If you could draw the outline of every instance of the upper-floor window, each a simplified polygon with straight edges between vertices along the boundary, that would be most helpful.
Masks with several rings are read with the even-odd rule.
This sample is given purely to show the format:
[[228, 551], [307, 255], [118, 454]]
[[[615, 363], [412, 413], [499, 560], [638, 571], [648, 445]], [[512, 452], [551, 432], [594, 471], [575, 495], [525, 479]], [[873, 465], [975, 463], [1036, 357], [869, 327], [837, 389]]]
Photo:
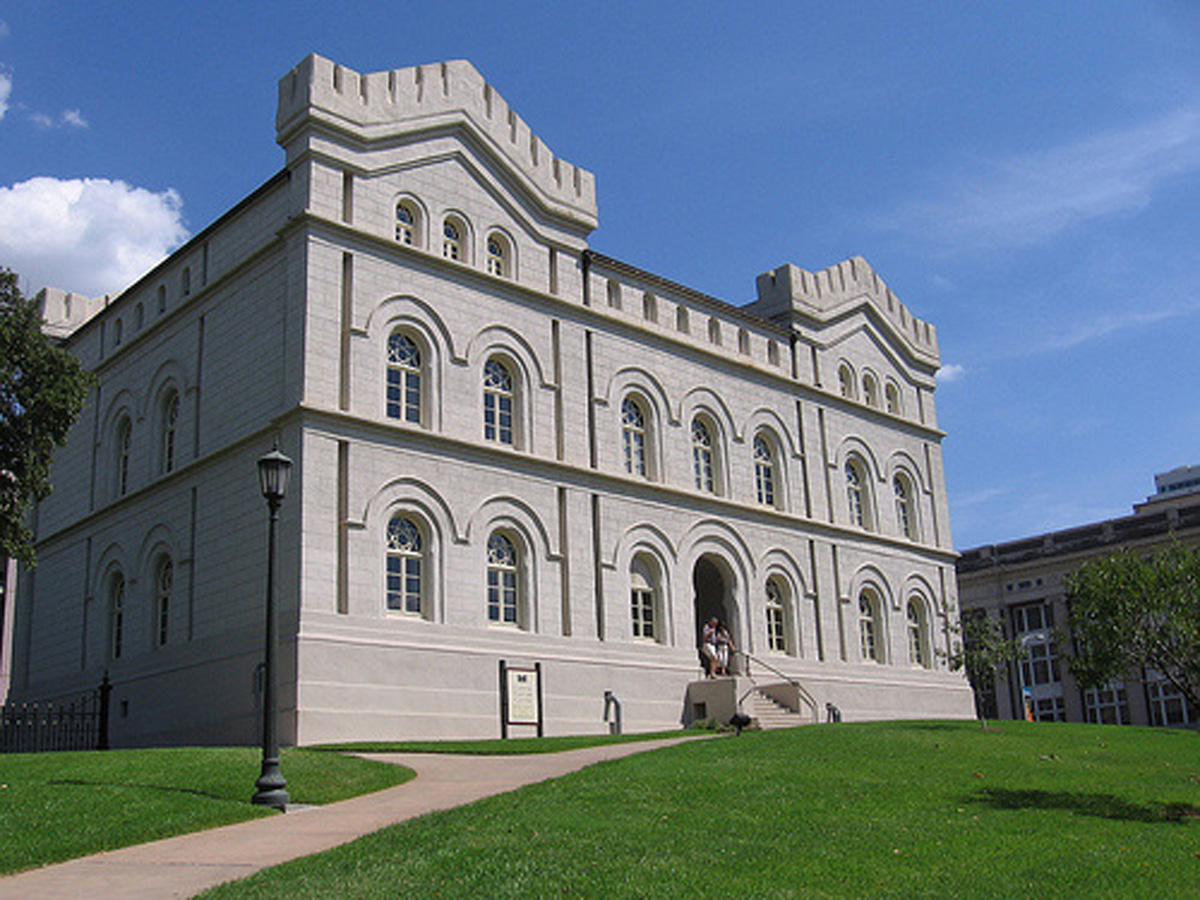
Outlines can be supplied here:
[[722, 342], [721, 324], [717, 318], [711, 317], [708, 324], [708, 335], [710, 343], [720, 346]]
[[167, 303], [166, 292], [165, 286], [159, 285], [156, 292], [157, 308], [157, 312], [160, 314], [165, 312]]
[[395, 238], [397, 242], [411, 246], [419, 246], [418, 213], [416, 208], [410, 201], [398, 201], [395, 210]]
[[859, 626], [861, 659], [866, 662], [882, 662], [882, 656], [880, 640], [881, 636], [878, 619], [880, 602], [877, 597], [871, 592], [865, 590], [860, 594], [859, 605]]
[[739, 353], [745, 355], [749, 355], [750, 351], [750, 339], [749, 332], [744, 328], [739, 328], [738, 333], [738, 345]]
[[869, 530], [873, 525], [871, 511], [870, 498], [863, 466], [855, 457], [845, 463], [844, 470], [850, 523], [855, 526]]
[[692, 423], [691, 431], [694, 480], [696, 489], [706, 493], [716, 493], [717, 488], [715, 466], [715, 447], [712, 433], [708, 424], [699, 418], [695, 418]]
[[897, 474], [893, 479], [893, 489], [898, 527], [901, 535], [910, 540], [916, 540], [918, 535], [917, 528], [915, 500], [911, 481], [904, 474]]
[[885, 408], [888, 413], [898, 416], [902, 414], [902, 409], [900, 395], [898, 387], [893, 383], [889, 381], [885, 387]]
[[767, 344], [767, 357], [769, 365], [779, 365], [779, 344], [774, 340], [769, 340]]
[[838, 372], [839, 392], [842, 397], [849, 399], [854, 399], [856, 395], [855, 387], [854, 374], [849, 365], [843, 362], [839, 367]]
[[114, 343], [117, 347], [122, 343], [123, 337], [123, 323], [121, 319], [117, 318], [114, 323], [113, 327], [114, 335]]
[[511, 277], [511, 259], [512, 255], [507, 238], [497, 233], [488, 234], [486, 243], [487, 255], [487, 270], [490, 274], [500, 277]]
[[640, 477], [646, 477], [648, 472], [646, 455], [647, 435], [646, 417], [640, 404], [633, 397], [627, 397], [622, 401], [621, 411], [624, 466], [627, 473]]
[[766, 597], [766, 616], [768, 649], [775, 652], [787, 652], [786, 611], [783, 590], [776, 578], [769, 578], [766, 583], [765, 591]]
[[864, 374], [863, 379], [863, 399], [866, 404], [874, 408], [881, 408], [881, 401], [879, 389], [879, 383], [874, 374], [869, 372]]
[[487, 548], [487, 613], [489, 622], [501, 624], [519, 625], [520, 603], [518, 563], [518, 554], [513, 541], [503, 534], [496, 532], [489, 537]]
[[643, 309], [642, 311], [644, 319], [649, 322], [657, 322], [658, 317], [657, 308], [657, 302], [656, 297], [651, 293], [647, 292], [643, 294], [642, 303]]
[[144, 307], [142, 303], [138, 303], [135, 308], [134, 317], [134, 326], [136, 332], [144, 326]]
[[190, 296], [191, 290], [191, 272], [190, 267], [185, 266], [182, 271], [181, 278], [181, 293], [184, 298]]
[[772, 506], [776, 505], [775, 467], [774, 456], [770, 443], [762, 434], [755, 434], [753, 441], [753, 451], [756, 491], [757, 503]]
[[512, 375], [503, 363], [494, 358], [487, 361], [484, 368], [484, 436], [486, 440], [507, 445], [515, 445], [515, 393]]
[[109, 582], [109, 595], [110, 655], [113, 660], [120, 659], [124, 650], [125, 628], [125, 612], [124, 608], [125, 580], [123, 574], [117, 572], [112, 575]]
[[388, 417], [414, 423], [421, 423], [422, 374], [420, 350], [416, 343], [404, 333], [396, 331], [389, 336], [387, 354], [386, 412]]
[[622, 292], [620, 283], [614, 279], [608, 279], [606, 287], [607, 305], [611, 308], [620, 309], [622, 305]]
[[122, 417], [116, 428], [116, 457], [115, 461], [116, 477], [116, 496], [123, 496], [128, 492], [130, 485], [130, 480], [132, 429], [129, 417]]
[[676, 312], [676, 330], [681, 333], [687, 334], [690, 330], [689, 315], [687, 308], [682, 306], [678, 306]]
[[155, 618], [155, 641], [158, 646], [162, 646], [168, 643], [170, 634], [170, 619], [174, 572], [173, 563], [170, 557], [163, 557], [158, 564], [155, 580], [155, 598], [154, 602]]
[[414, 522], [405, 516], [397, 515], [389, 521], [387, 531], [386, 605], [388, 610], [419, 614], [423, 613], [423, 544], [420, 530]]
[[908, 601], [906, 613], [908, 640], [908, 655], [910, 665], [926, 668], [929, 666], [929, 655], [927, 643], [927, 631], [923, 604], [914, 599]]
[[176, 465], [177, 442], [180, 401], [178, 391], [171, 389], [163, 402], [161, 430], [161, 470], [164, 474], [172, 472]]
[[442, 255], [446, 258], [462, 262], [465, 258], [464, 241], [464, 228], [456, 219], [448, 218], [443, 223]]

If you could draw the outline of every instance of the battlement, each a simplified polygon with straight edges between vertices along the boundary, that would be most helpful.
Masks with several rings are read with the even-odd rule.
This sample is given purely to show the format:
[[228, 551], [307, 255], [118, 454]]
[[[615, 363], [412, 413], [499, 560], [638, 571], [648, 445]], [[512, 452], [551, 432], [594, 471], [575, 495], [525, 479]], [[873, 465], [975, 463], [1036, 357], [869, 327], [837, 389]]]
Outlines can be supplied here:
[[855, 256], [814, 274], [789, 263], [757, 276], [758, 301], [751, 308], [764, 317], [776, 319], [788, 314], [798, 314], [822, 321], [829, 321], [852, 307], [865, 301], [870, 303], [884, 320], [890, 323], [915, 354], [937, 364], [939, 357], [936, 328], [929, 323], [916, 318], [863, 258]]
[[315, 54], [309, 56], [280, 80], [276, 122], [278, 142], [285, 147], [304, 123], [314, 120], [348, 131], [367, 141], [385, 139], [465, 120], [537, 190], [554, 210], [594, 229], [598, 223], [594, 174], [555, 156], [468, 60], [456, 60], [388, 71], [361, 74]]
[[110, 300], [110, 295], [93, 298], [51, 287], [45, 287], [36, 296], [35, 300], [39, 304], [43, 321], [42, 330], [47, 334], [57, 338], [67, 337], [107, 306]]

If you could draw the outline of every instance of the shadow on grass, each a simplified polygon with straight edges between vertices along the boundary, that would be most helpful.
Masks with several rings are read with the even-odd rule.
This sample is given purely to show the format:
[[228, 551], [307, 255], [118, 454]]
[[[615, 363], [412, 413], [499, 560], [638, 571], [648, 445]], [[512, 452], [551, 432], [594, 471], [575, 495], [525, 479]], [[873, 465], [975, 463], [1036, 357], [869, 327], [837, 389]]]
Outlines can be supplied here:
[[996, 809], [1055, 809], [1068, 811], [1078, 815], [1117, 820], [1150, 823], [1171, 823], [1180, 824], [1190, 819], [1200, 819], [1200, 807], [1187, 803], [1174, 803], [1154, 802], [1146, 804], [1134, 803], [1113, 795], [1062, 791], [1014, 790], [988, 788], [968, 797], [965, 802], [983, 804]]
[[56, 779], [45, 783], [49, 785], [64, 785], [90, 787], [124, 788], [188, 794], [228, 803], [231, 798], [217, 794], [194, 789], [153, 784], [125, 782], [90, 781], [78, 779]]

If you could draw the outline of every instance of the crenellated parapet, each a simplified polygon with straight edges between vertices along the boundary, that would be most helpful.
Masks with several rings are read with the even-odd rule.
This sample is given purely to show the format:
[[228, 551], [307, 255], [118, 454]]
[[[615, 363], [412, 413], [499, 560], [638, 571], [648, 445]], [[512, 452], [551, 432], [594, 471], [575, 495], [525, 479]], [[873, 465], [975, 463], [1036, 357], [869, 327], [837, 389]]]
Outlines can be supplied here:
[[42, 329], [45, 333], [57, 338], [65, 338], [101, 311], [106, 308], [110, 300], [109, 295], [93, 298], [47, 286], [36, 295], [35, 301], [40, 305], [43, 322]]
[[797, 316], [823, 324], [839, 318], [865, 303], [870, 305], [882, 321], [890, 325], [894, 332], [917, 358], [936, 367], [940, 362], [936, 328], [928, 322], [916, 318], [863, 258], [855, 256], [814, 274], [789, 263], [757, 276], [758, 301], [750, 307], [758, 314], [778, 321]]
[[312, 54], [280, 80], [276, 122], [278, 142], [287, 148], [308, 124], [318, 123], [368, 142], [392, 140], [405, 135], [468, 122], [477, 135], [517, 171], [551, 209], [592, 229], [598, 224], [594, 174], [555, 156], [468, 60], [458, 60], [372, 73], [362, 74]]

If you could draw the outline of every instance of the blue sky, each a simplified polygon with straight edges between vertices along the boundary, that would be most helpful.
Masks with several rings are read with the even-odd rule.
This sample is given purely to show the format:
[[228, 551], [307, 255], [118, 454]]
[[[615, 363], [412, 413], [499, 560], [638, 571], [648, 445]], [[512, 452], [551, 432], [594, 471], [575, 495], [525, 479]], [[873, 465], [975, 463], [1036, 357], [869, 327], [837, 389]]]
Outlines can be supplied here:
[[115, 291], [282, 167], [273, 127], [276, 81], [305, 55], [314, 51], [362, 72], [468, 57], [557, 154], [596, 173], [602, 223], [590, 241], [599, 250], [737, 304], [753, 299], [755, 274], [787, 262], [818, 270], [854, 254], [865, 256], [915, 314], [938, 325], [944, 367], [938, 394], [955, 541], [960, 549], [1126, 513], [1153, 489], [1152, 474], [1200, 459], [1200, 5], [1193, 0], [975, 3], [969, 2], [611, 3], [202, 3], [10, 2], [0, 8], [0, 262], [23, 273], [28, 290], [48, 282], [87, 293]]

